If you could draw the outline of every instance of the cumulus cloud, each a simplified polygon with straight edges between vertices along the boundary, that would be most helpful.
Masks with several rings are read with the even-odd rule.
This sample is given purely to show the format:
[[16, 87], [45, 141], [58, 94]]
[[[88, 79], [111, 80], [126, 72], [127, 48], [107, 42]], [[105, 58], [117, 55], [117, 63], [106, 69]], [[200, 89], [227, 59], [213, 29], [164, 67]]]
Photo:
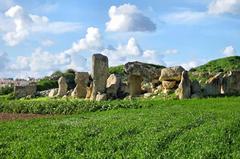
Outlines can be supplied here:
[[3, 39], [8, 45], [13, 46], [17, 45], [18, 44], [27, 38], [30, 34], [38, 32], [42, 32], [49, 33], [58, 34], [67, 32], [76, 31], [81, 26], [77, 23], [63, 22], [51, 22], [47, 17], [30, 14], [27, 13], [21, 6], [17, 5], [10, 8], [6, 11], [4, 15], [0, 15], [0, 24], [2, 24], [0, 28], [0, 31], [4, 33], [3, 38]]
[[124, 4], [118, 7], [116, 6], [111, 6], [108, 13], [110, 18], [110, 21], [106, 23], [106, 31], [115, 32], [134, 32], [138, 31], [141, 32], [150, 31], [154, 31], [156, 30], [156, 26], [151, 20], [151, 19], [144, 15], [135, 5], [128, 4]]
[[[73, 43], [73, 45], [71, 48], [66, 50], [59, 53], [51, 53], [42, 49], [43, 48], [38, 48], [29, 56], [21, 56], [17, 57], [16, 61], [9, 66], [8, 70], [13, 72], [19, 76], [19, 72], [23, 72], [24, 77], [31, 76], [29, 75], [40, 76], [45, 75], [56, 70], [64, 70], [70, 68], [74, 69], [78, 71], [87, 71], [89, 70], [89, 66], [87, 62], [87, 59], [82, 55], [82, 51], [90, 51], [102, 47], [101, 40], [101, 35], [98, 28], [91, 27], [87, 29], [87, 32], [84, 38], [80, 39], [78, 43]], [[46, 40], [41, 44], [44, 45], [48, 45], [54, 43], [50, 40]]]
[[78, 42], [74, 42], [71, 48], [65, 51], [68, 53], [75, 53], [86, 50], [90, 50], [93, 51], [101, 49], [103, 47], [101, 34], [98, 28], [93, 27], [89, 27], [87, 30], [87, 33], [84, 38], [80, 39]]
[[222, 14], [226, 13], [235, 14], [240, 14], [240, 1], [238, 0], [214, 0], [209, 6], [209, 10], [208, 10], [210, 14]]
[[164, 17], [159, 17], [162, 19], [166, 22], [170, 23], [179, 24], [186, 24], [198, 22], [205, 19], [210, 17], [214, 17], [218, 15], [225, 14], [233, 14], [235, 15], [240, 14], [240, 1], [238, 0], [212, 0], [212, 1], [206, 8], [206, 10], [200, 11], [192, 11], [187, 9], [185, 10], [172, 13], [162, 16]]
[[109, 59], [110, 65], [114, 65], [113, 66], [126, 63], [126, 62], [135, 61], [139, 61], [151, 63], [161, 64], [165, 64], [163, 61], [163, 54], [159, 53], [154, 50], [143, 50], [137, 42], [135, 38], [134, 39], [133, 37], [128, 40], [127, 44], [123, 45], [119, 45], [119, 46], [115, 48], [112, 46], [103, 50], [101, 53], [109, 57]]
[[194, 68], [204, 63], [201, 61], [190, 61], [185, 63], [179, 64], [187, 70], [191, 70], [189, 69]]
[[223, 50], [223, 54], [226, 56], [235, 56], [236, 55], [236, 51], [234, 47], [232, 46], [228, 46]]

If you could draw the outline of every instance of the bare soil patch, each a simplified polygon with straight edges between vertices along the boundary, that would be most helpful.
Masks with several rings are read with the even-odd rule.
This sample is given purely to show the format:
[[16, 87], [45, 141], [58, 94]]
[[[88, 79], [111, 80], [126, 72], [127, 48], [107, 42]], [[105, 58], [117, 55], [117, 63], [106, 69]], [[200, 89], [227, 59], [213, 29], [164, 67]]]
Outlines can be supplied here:
[[22, 114], [12, 113], [0, 113], [0, 121], [5, 121], [20, 120], [27, 120], [37, 118], [45, 118], [50, 116], [48, 115], [32, 114], [24, 114], [20, 113]]

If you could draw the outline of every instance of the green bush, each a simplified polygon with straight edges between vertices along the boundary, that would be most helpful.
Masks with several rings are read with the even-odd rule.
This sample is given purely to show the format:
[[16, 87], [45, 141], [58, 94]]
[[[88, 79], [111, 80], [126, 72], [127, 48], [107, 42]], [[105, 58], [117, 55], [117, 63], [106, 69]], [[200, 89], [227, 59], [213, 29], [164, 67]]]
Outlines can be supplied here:
[[83, 112], [91, 112], [108, 110], [120, 108], [140, 108], [144, 105], [143, 104], [148, 106], [152, 105], [150, 103], [146, 104], [145, 102], [140, 102], [136, 100], [128, 101], [109, 101], [99, 102], [89, 101], [74, 99], [42, 99], [20, 100], [4, 100], [0, 98], [1, 102], [0, 103], [0, 112], [17, 113], [25, 113], [46, 114], [77, 114]]
[[6, 87], [1, 87], [0, 90], [0, 95], [6, 95], [12, 93], [14, 90], [15, 89], [11, 86], [4, 86]]
[[109, 69], [109, 73], [112, 74], [124, 75], [125, 71], [124, 73], [124, 65], [120, 65], [118, 66], [110, 67]]
[[41, 91], [48, 90], [53, 88], [57, 88], [58, 86], [58, 84], [56, 80], [45, 79], [41, 79], [41, 80], [37, 82], [37, 91]]

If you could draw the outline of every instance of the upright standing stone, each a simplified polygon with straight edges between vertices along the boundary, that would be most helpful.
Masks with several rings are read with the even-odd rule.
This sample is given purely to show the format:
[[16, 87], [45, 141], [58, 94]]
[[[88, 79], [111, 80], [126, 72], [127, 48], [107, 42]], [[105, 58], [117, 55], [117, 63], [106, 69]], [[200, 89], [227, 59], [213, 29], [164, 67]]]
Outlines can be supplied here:
[[206, 80], [206, 84], [204, 88], [204, 96], [214, 96], [221, 95], [222, 78], [223, 74], [222, 73], [218, 73], [218, 74], [211, 78], [207, 81]]
[[62, 97], [66, 95], [67, 93], [68, 86], [66, 82], [66, 79], [64, 77], [60, 77], [58, 81], [59, 89], [58, 87], [58, 92], [56, 96], [58, 97]]
[[99, 54], [94, 54], [92, 57], [92, 72], [93, 84], [93, 88], [91, 98], [91, 100], [95, 100], [98, 93], [100, 93], [101, 94], [106, 92], [106, 86], [108, 75], [109, 75], [108, 70], [108, 60], [107, 56], [106, 56]]
[[120, 76], [114, 75], [116, 74], [112, 74], [108, 77], [107, 82], [107, 86], [106, 84], [107, 92], [108, 97], [115, 98], [117, 98], [118, 91], [120, 86], [121, 79]]
[[224, 75], [222, 82], [222, 90], [221, 88], [222, 94], [229, 95], [239, 95], [240, 93], [240, 71], [232, 71], [228, 74]]
[[182, 72], [181, 81], [179, 85], [177, 90], [177, 94], [180, 100], [181, 99], [187, 99], [191, 97], [191, 82], [189, 78], [188, 73], [187, 71], [184, 71]]
[[128, 78], [128, 80], [129, 92], [130, 96], [136, 96], [141, 95], [142, 91], [141, 86], [141, 84], [143, 80], [141, 76], [134, 75], [130, 75]]
[[85, 98], [87, 94], [87, 88], [89, 80], [89, 76], [88, 72], [76, 72], [75, 75], [75, 80], [76, 86], [73, 91], [72, 93], [72, 97], [81, 98]]

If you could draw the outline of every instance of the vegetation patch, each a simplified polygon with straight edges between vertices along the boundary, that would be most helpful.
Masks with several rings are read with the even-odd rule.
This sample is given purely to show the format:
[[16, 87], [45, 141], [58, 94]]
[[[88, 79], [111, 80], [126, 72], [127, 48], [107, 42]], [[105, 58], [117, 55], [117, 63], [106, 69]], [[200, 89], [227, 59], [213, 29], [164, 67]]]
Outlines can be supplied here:
[[[232, 97], [230, 98], [213, 98], [197, 100], [186, 100], [182, 101], [176, 100], [154, 100], [122, 101], [108, 102], [110, 109], [90, 109], [89, 105], [85, 107], [86, 109], [78, 109], [80, 114], [65, 116], [61, 115], [47, 118], [36, 119], [20, 121], [0, 121], [0, 154], [1, 158], [30, 158], [35, 155], [41, 158], [240, 158], [240, 153], [239, 149], [240, 143], [240, 114], [239, 97]], [[40, 102], [43, 109], [37, 108], [43, 112], [48, 107], [44, 106], [47, 102], [51, 103], [58, 102], [55, 106], [48, 106], [60, 110], [64, 108], [68, 108], [75, 103], [75, 106], [84, 107], [83, 101], [75, 100], [70, 101], [64, 100], [54, 100], [37, 99], [26, 101], [28, 100], [19, 101], [20, 105], [30, 106], [29, 103]], [[103, 103], [91, 103], [94, 105], [103, 106]], [[135, 104], [142, 109], [136, 109]], [[74, 112], [67, 111], [69, 115]], [[127, 107], [131, 109], [119, 109]], [[58, 107], [59, 102], [63, 104]], [[120, 107], [113, 109], [117, 105]], [[13, 103], [17, 101], [10, 101]], [[85, 112], [80, 111], [85, 110]]]

